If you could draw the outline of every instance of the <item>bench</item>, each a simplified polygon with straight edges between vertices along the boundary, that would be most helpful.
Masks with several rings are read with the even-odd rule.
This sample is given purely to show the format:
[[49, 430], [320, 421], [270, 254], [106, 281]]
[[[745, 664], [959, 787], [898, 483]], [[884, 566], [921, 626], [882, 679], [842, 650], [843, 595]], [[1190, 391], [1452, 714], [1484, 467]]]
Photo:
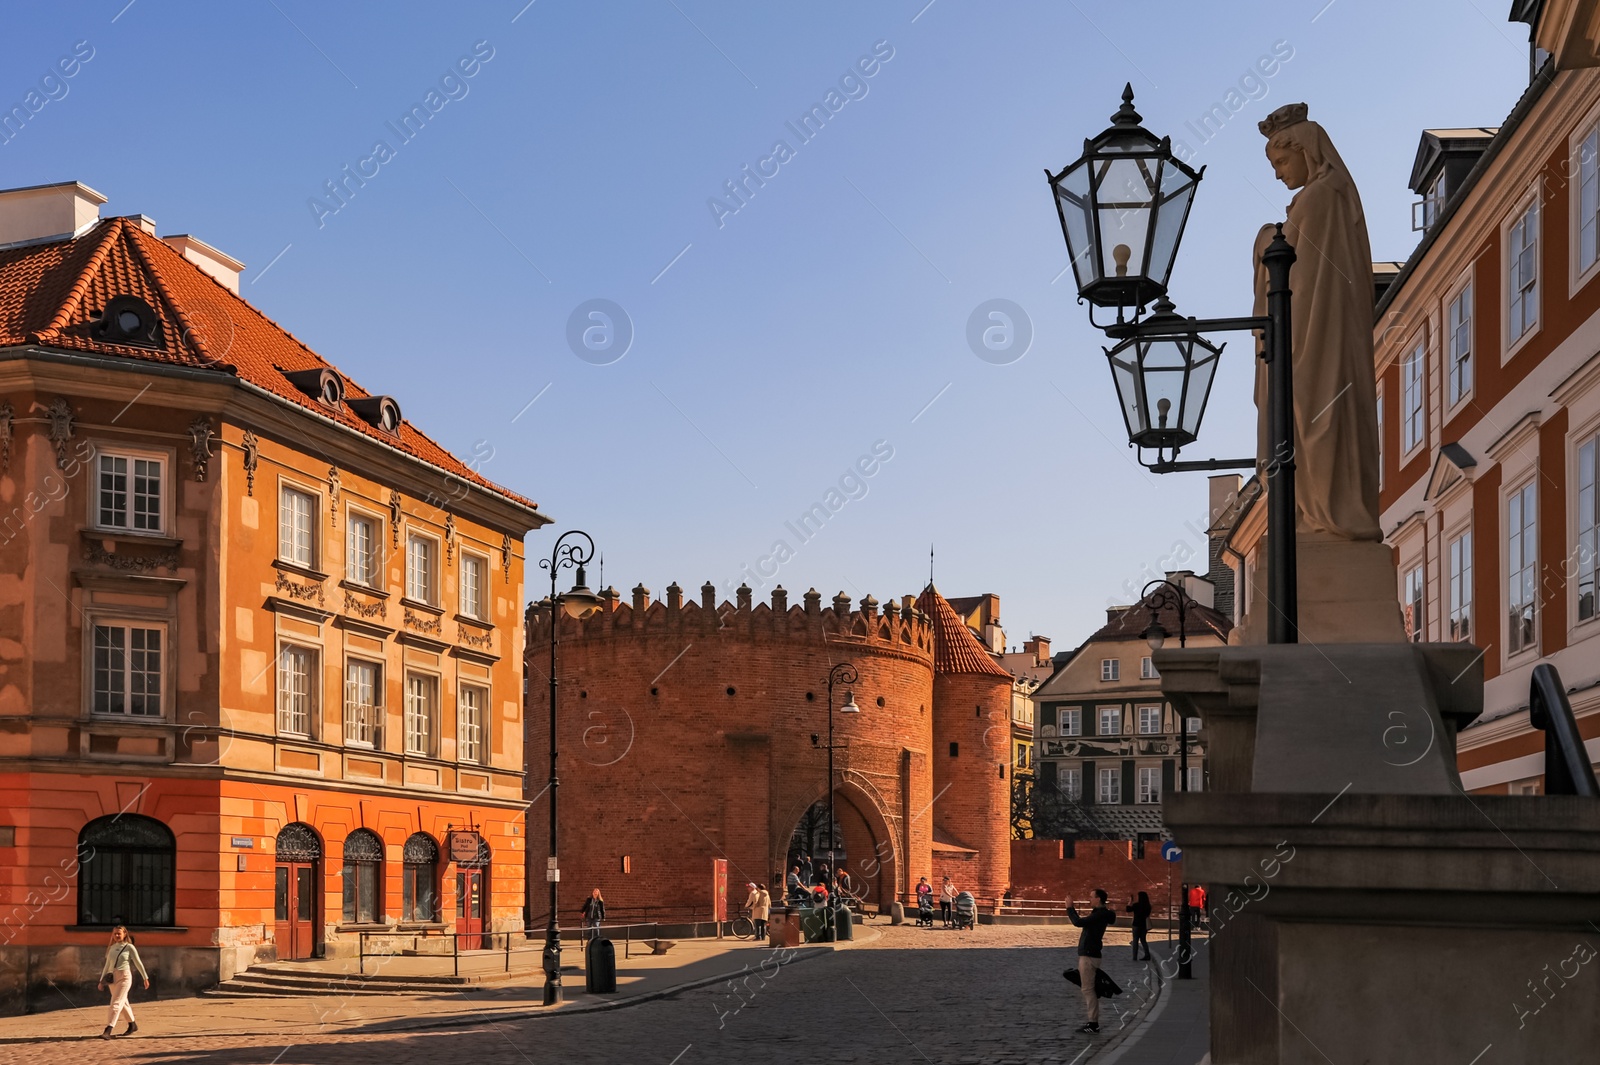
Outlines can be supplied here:
[[641, 940], [640, 942], [645, 945], [650, 947], [653, 955], [664, 955], [676, 945], [676, 941], [672, 941], [661, 939], [654, 939], [652, 940]]

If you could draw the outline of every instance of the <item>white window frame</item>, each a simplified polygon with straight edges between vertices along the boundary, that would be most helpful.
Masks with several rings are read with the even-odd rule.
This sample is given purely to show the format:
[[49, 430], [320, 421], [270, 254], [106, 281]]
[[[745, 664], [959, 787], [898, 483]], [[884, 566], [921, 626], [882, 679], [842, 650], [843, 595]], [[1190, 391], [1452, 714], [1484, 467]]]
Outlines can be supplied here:
[[1189, 716], [1184, 719], [1184, 727], [1187, 735], [1196, 735], [1200, 732], [1202, 720], [1199, 716]]
[[1121, 767], [1098, 767], [1098, 777], [1096, 795], [1098, 805], [1121, 805]]
[[[1122, 707], [1097, 707], [1097, 736], [1119, 736], [1123, 735]], [[1108, 715], [1114, 715], [1112, 719], [1115, 727], [1114, 731], [1106, 731]]]
[[1425, 335], [1420, 335], [1400, 359], [1401, 397], [1400, 424], [1400, 453], [1402, 462], [1427, 441], [1426, 401], [1427, 397], [1427, 341]]
[[1188, 773], [1187, 790], [1193, 792], [1203, 791], [1204, 781], [1204, 767], [1191, 765], [1188, 769]]
[[[1505, 582], [1507, 591], [1503, 617], [1506, 657], [1510, 658], [1537, 649], [1539, 642], [1539, 618], [1537, 584], [1538, 554], [1538, 496], [1536, 479], [1530, 479], [1507, 491], [1502, 511], [1504, 518]], [[1521, 625], [1512, 625], [1512, 608], [1532, 613], [1531, 632], [1525, 640], [1520, 636]], [[1520, 635], [1514, 641], [1514, 631]]]
[[[353, 656], [346, 659], [344, 674], [344, 742], [348, 746], [379, 750], [382, 744], [382, 725], [384, 714], [384, 662]], [[359, 670], [372, 670], [369, 698], [363, 700], [362, 683], [353, 675]]]
[[[172, 496], [171, 477], [172, 464], [169, 452], [144, 449], [96, 445], [91, 469], [93, 490], [89, 494], [89, 523], [92, 528], [109, 531], [118, 535], [164, 537], [168, 535]], [[134, 483], [137, 462], [156, 462], [159, 482], [157, 493], [157, 528], [134, 528]], [[102, 521], [102, 464], [108, 460], [128, 463], [124, 475], [127, 479], [124, 513], [128, 524], [119, 525]]]
[[1136, 801], [1141, 804], [1153, 804], [1161, 802], [1161, 767], [1142, 766], [1137, 768], [1137, 782]]
[[1445, 565], [1446, 569], [1446, 629], [1441, 635], [1451, 641], [1470, 640], [1473, 630], [1473, 586], [1472, 527], [1468, 525], [1446, 535]]
[[[277, 560], [304, 569], [316, 570], [317, 566], [320, 531], [319, 527], [320, 493], [302, 484], [285, 480], [280, 482], [278, 497], [278, 537]], [[297, 524], [300, 514], [289, 505], [296, 499], [305, 501], [305, 525], [303, 529]]]
[[1141, 659], [1141, 666], [1140, 679], [1144, 680], [1159, 679], [1159, 673], [1153, 665], [1153, 660], [1151, 656], [1143, 656]]
[[1408, 607], [1411, 611], [1411, 631], [1409, 637], [1412, 642], [1426, 642], [1426, 576], [1424, 563], [1419, 559], [1412, 565], [1403, 570], [1402, 581], [1403, 596], [1402, 603], [1402, 613]]
[[457, 760], [482, 766], [488, 763], [488, 716], [489, 694], [487, 687], [477, 684], [464, 683], [458, 685]]
[[1101, 659], [1101, 682], [1115, 682], [1120, 680], [1120, 659], [1115, 658]]
[[[1600, 434], [1590, 430], [1580, 436], [1573, 452], [1573, 533], [1571, 597], [1574, 625], [1586, 625], [1600, 618]], [[1585, 581], [1589, 586], [1588, 612], [1586, 614], [1583, 593]]]
[[[1568, 177], [1572, 180], [1569, 196], [1569, 297], [1595, 277], [1600, 265], [1600, 107], [1592, 110], [1575, 128], [1569, 140]], [[1585, 210], [1585, 200], [1589, 201], [1589, 209]], [[1586, 251], [1597, 253], [1586, 256]]]
[[1162, 731], [1162, 707], [1145, 705], [1137, 707], [1138, 721], [1138, 735], [1159, 735]]
[[[440, 542], [436, 537], [415, 531], [408, 531], [406, 539], [405, 574], [405, 597], [415, 602], [430, 606], [437, 607], [440, 578]], [[420, 589], [426, 595], [418, 595], [419, 583], [416, 578], [414, 547], [426, 545], [428, 551], [429, 569], [425, 587]]]
[[[346, 532], [345, 579], [360, 586], [378, 589], [384, 585], [383, 519], [358, 508], [348, 508], [346, 515]], [[365, 579], [357, 563], [361, 556], [356, 541], [356, 530], [358, 526], [367, 526], [371, 531], [370, 549], [365, 558], [369, 564]]]
[[1063, 767], [1058, 774], [1057, 789], [1075, 802], [1081, 802], [1083, 794], [1082, 789], [1082, 772], [1081, 767], [1075, 765]]
[[1463, 402], [1471, 398], [1475, 391], [1474, 336], [1474, 286], [1470, 270], [1463, 282], [1445, 300], [1441, 345], [1446, 383], [1446, 410], [1453, 410]]
[[[170, 668], [172, 658], [170, 624], [164, 621], [118, 615], [88, 617], [85, 628], [87, 682], [85, 686], [88, 713], [95, 718], [123, 720], [164, 720], [167, 716]], [[131, 710], [134, 669], [133, 631], [154, 632], [159, 634], [158, 662], [154, 673], [159, 687], [155, 712]], [[109, 704], [111, 697], [120, 692], [123, 709], [98, 709], [98, 698], [102, 690], [99, 686], [98, 651], [96, 636], [99, 629], [123, 629], [123, 659], [120, 664], [108, 659], [107, 677], [120, 677], [120, 690], [109, 686], [105, 690]], [[149, 675], [150, 670], [140, 670], [140, 674]], [[140, 652], [149, 654], [147, 647]]]
[[[489, 617], [488, 599], [489, 579], [489, 561], [487, 557], [473, 552], [462, 550], [458, 583], [458, 610], [462, 616], [480, 621], [487, 621]], [[475, 566], [478, 570], [477, 601], [475, 608], [469, 601], [468, 594], [470, 586], [469, 575]]]
[[[1511, 358], [1527, 340], [1538, 333], [1542, 320], [1542, 280], [1540, 276], [1542, 247], [1540, 228], [1541, 209], [1539, 189], [1536, 185], [1504, 221], [1502, 232], [1503, 264], [1502, 275], [1503, 363]], [[1531, 265], [1531, 279], [1518, 274], [1518, 263]], [[1516, 311], [1519, 306], [1522, 310], [1522, 329], [1517, 333]]]
[[435, 757], [438, 747], [439, 722], [440, 678], [434, 674], [408, 670], [404, 675], [403, 688], [404, 754], [417, 757]]
[[1081, 707], [1063, 707], [1060, 711], [1060, 718], [1059, 735], [1064, 736], [1083, 736], [1082, 725], [1083, 712]]
[[[276, 731], [280, 735], [311, 739], [317, 736], [320, 673], [319, 669], [320, 649], [312, 645], [285, 640], [279, 642], [275, 672]], [[304, 655], [304, 691], [299, 691], [285, 685], [291, 678], [291, 662]], [[296, 727], [300, 722], [303, 718], [303, 727]]]
[[[1378, 461], [1378, 484], [1381, 491], [1384, 482], [1384, 391], [1381, 386], [1376, 389], [1375, 403], [1378, 449], [1377, 457]], [[1246, 602], [1248, 606], [1248, 598]]]

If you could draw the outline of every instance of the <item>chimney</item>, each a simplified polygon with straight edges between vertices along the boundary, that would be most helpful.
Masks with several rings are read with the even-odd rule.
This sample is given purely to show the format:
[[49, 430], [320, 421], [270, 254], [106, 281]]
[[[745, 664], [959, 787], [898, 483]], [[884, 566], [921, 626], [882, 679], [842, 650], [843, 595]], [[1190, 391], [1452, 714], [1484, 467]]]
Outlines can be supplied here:
[[1033, 636], [1023, 644], [1023, 652], [1032, 655], [1036, 664], [1041, 667], [1050, 664], [1051, 654], [1051, 639], [1046, 636]]
[[0, 191], [0, 247], [4, 247], [69, 239], [80, 235], [99, 221], [99, 208], [108, 198], [77, 181]]
[[188, 234], [168, 235], [161, 239], [188, 260], [237, 295], [239, 291], [239, 278], [246, 265], [198, 239]]

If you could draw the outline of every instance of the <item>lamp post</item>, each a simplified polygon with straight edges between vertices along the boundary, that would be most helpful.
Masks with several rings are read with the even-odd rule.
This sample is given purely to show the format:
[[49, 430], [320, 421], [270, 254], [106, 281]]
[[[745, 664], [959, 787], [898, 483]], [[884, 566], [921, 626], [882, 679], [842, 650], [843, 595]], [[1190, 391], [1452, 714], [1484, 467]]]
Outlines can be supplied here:
[[[556, 540], [550, 559], [540, 559], [540, 566], [550, 572], [551, 588], [549, 687], [549, 773], [548, 788], [550, 803], [549, 839], [550, 856], [547, 869], [549, 888], [549, 913], [543, 957], [545, 976], [543, 1004], [547, 1006], [562, 1003], [560, 933], [558, 915], [558, 894], [559, 878], [557, 800], [559, 784], [558, 776], [557, 707], [558, 685], [556, 668], [559, 622], [562, 615], [575, 619], [589, 618], [601, 608], [601, 599], [586, 586], [585, 566], [593, 558], [594, 546], [591, 536], [580, 530], [569, 530]], [[557, 595], [557, 577], [560, 569], [576, 567], [574, 587], [564, 595]], [[567, 541], [574, 537], [581, 538], [583, 544]]]
[[[829, 870], [836, 889], [837, 883], [834, 797], [835, 791], [834, 764], [834, 710], [833, 693], [835, 684], [853, 685], [859, 682], [859, 673], [850, 662], [842, 662], [831, 666], [827, 680], [828, 724], [828, 783], [827, 790]], [[860, 713], [860, 708], [854, 701], [852, 689], [847, 688], [843, 705], [839, 707], [839, 713]], [[836, 893], [834, 888], [830, 888], [828, 896], [831, 907], [836, 904]], [[830, 922], [829, 940], [834, 937]]]
[[[1186, 647], [1186, 614], [1191, 600], [1182, 587], [1167, 579], [1157, 579], [1148, 583], [1141, 593], [1141, 600], [1150, 610], [1150, 622], [1144, 633], [1148, 645], [1153, 652], [1161, 649], [1168, 634], [1159, 621], [1159, 611], [1171, 605], [1177, 612], [1179, 647]], [[1191, 979], [1191, 914], [1188, 899], [1188, 886], [1185, 881], [1180, 887], [1179, 960], [1178, 979]], [[1183, 715], [1179, 724], [1180, 763], [1179, 768], [1179, 791], [1188, 792], [1188, 717]]]
[[[1203, 320], [1178, 315], [1167, 294], [1168, 281], [1195, 192], [1203, 175], [1172, 155], [1170, 138], [1158, 138], [1142, 127], [1130, 84], [1108, 130], [1085, 142], [1083, 155], [1056, 175], [1046, 169], [1082, 301], [1090, 303], [1090, 320], [1118, 344], [1107, 351], [1130, 441], [1143, 465], [1157, 473], [1256, 467], [1257, 459], [1178, 461], [1179, 451], [1196, 439], [1221, 350], [1200, 337], [1201, 333], [1257, 330], [1262, 337], [1261, 357], [1268, 366], [1268, 422], [1270, 454], [1264, 457], [1268, 490], [1268, 642], [1297, 643], [1294, 426], [1291, 371], [1290, 269], [1296, 257], [1280, 226], [1261, 258], [1268, 274], [1267, 315]], [[1093, 308], [1116, 309], [1116, 322], [1101, 325], [1094, 321]]]

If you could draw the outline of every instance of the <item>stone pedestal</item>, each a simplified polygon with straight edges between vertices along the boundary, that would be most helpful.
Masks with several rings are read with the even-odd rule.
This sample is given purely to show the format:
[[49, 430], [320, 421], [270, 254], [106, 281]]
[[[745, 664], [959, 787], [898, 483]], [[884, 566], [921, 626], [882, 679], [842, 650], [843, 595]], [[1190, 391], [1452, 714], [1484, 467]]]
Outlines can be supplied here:
[[1163, 812], [1194, 881], [1208, 885], [1211, 912], [1212, 1062], [1217, 1065], [1351, 1061], [1434, 1062], [1494, 1061], [1585, 1061], [1600, 1043], [1600, 1016], [1591, 1008], [1600, 992], [1600, 802], [1572, 797], [1467, 796], [1455, 767], [1455, 733], [1482, 710], [1481, 655], [1469, 645], [1331, 644], [1166, 650], [1155, 655], [1164, 690], [1179, 707], [1204, 719], [1212, 791], [1168, 796]]
[[[1402, 642], [1406, 639], [1403, 617], [1399, 606], [1392, 549], [1383, 543], [1335, 540], [1302, 533], [1297, 540], [1298, 592], [1298, 620], [1301, 644]], [[1267, 642], [1267, 618], [1271, 608], [1267, 598], [1267, 576], [1264, 563], [1255, 572], [1245, 621], [1231, 633], [1229, 644], [1261, 645]], [[1267, 539], [1264, 535], [1258, 545], [1258, 558], [1265, 560]]]

